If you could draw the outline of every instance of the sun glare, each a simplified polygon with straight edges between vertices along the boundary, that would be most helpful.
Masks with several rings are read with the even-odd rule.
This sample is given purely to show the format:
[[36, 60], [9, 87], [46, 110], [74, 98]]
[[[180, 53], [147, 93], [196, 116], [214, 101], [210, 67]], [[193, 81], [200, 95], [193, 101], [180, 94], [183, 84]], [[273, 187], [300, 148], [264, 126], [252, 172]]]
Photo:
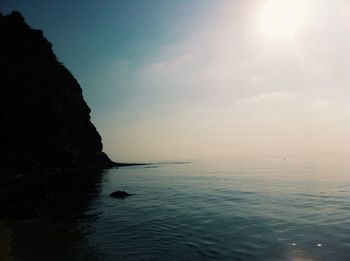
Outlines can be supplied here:
[[298, 29], [302, 26], [305, 21], [307, 10], [306, 0], [268, 0], [263, 8], [260, 23], [261, 28], [263, 32], [267, 35], [271, 37], [290, 37], [294, 35]]

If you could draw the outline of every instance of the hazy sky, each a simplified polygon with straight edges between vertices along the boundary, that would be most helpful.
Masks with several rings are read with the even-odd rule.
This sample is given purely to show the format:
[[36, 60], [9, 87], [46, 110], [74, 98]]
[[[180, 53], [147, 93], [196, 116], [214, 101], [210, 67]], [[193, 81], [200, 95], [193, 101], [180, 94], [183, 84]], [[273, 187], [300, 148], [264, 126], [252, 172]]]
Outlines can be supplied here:
[[46, 36], [52, 42], [56, 54], [80, 82], [85, 98], [92, 109], [92, 120], [103, 137], [104, 149], [114, 161], [172, 160], [197, 158], [265, 155], [279, 157], [304, 155], [350, 153], [350, 1], [320, 0], [261, 0], [221, 1], [215, 0], [79, 1], [29, 1], [1, 0], [0, 11], [5, 14], [13, 10], [20, 10], [32, 27], [43, 29]]

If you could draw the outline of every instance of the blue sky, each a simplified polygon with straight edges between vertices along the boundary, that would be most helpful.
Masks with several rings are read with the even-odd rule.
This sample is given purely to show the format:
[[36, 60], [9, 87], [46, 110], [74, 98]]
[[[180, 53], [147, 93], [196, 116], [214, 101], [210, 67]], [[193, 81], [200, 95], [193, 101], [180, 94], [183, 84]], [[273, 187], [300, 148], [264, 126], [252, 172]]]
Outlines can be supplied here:
[[288, 155], [349, 153], [350, 112], [348, 102], [350, 95], [348, 70], [350, 63], [348, 47], [350, 43], [350, 6], [347, 1], [313, 0], [298, 1], [280, 0], [216, 1], [212, 0], [190, 1], [186, 0], [148, 1], [4, 1], [0, 3], [1, 12], [5, 14], [13, 10], [20, 10], [31, 27], [42, 29], [48, 39], [52, 42], [55, 53], [80, 82], [85, 98], [92, 109], [92, 119], [102, 136], [105, 150], [114, 160], [127, 161], [167, 160], [218, 157], [271, 155], [277, 157]]
[[[18, 10], [22, 12], [27, 22], [34, 28], [42, 29], [47, 37], [53, 44], [54, 50], [60, 59], [74, 74], [80, 81], [84, 80], [88, 74], [99, 74], [98, 64], [119, 59], [131, 59], [135, 62], [131, 65], [136, 68], [142, 65], [145, 61], [149, 61], [162, 46], [167, 45], [186, 36], [196, 24], [196, 17], [208, 12], [209, 4], [204, 1], [136, 1], [130, 0], [118, 1], [34, 1], [2, 1], [0, 5], [2, 13], [6, 14], [14, 10]], [[89, 90], [88, 86], [83, 86], [85, 92], [88, 99], [94, 99], [90, 95], [90, 91], [94, 94], [94, 90]]]

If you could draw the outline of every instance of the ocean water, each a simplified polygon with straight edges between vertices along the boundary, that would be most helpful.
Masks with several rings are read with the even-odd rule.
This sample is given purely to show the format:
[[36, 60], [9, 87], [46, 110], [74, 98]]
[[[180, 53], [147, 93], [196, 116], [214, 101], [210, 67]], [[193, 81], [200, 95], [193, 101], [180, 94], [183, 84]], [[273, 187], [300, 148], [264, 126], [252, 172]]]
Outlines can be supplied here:
[[[93, 180], [86, 189], [75, 194], [68, 194], [79, 186], [65, 183], [69, 201], [59, 198], [48, 216], [33, 220], [12, 223], [13, 237], [13, 253], [23, 260], [214, 260], [293, 260], [329, 260], [350, 261], [350, 157], [330, 157], [314, 159], [289, 158], [259, 159], [254, 158], [198, 161], [180, 164], [161, 164], [105, 170], [100, 177]], [[134, 195], [123, 199], [114, 199], [108, 195], [115, 190], [124, 190]]]

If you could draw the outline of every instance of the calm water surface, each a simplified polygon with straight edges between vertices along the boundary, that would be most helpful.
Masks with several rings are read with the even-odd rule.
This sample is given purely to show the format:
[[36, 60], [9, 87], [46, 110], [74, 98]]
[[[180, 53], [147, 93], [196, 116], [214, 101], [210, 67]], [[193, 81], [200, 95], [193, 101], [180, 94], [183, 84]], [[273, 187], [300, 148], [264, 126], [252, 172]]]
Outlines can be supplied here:
[[[350, 260], [350, 158], [343, 157], [335, 159], [325, 158], [316, 160], [294, 159], [239, 159], [208, 161], [195, 161], [189, 164], [162, 164], [144, 167], [134, 167], [106, 170], [99, 180], [92, 182], [93, 188], [81, 196], [70, 196], [70, 203], [56, 204], [63, 207], [52, 210], [52, 215], [36, 220], [21, 222], [13, 224], [14, 253], [26, 260], [224, 260]], [[135, 195], [124, 199], [113, 199], [108, 195], [115, 190], [125, 190]], [[74, 185], [70, 190], [75, 191]]]

